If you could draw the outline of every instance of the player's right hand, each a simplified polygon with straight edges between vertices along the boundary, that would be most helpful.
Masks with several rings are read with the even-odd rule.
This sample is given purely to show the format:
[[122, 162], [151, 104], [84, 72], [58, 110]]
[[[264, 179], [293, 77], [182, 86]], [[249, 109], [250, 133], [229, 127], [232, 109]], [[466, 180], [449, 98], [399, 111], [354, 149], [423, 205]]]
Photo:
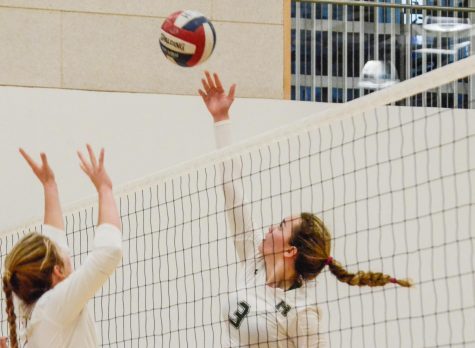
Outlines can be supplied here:
[[225, 93], [224, 89], [217, 73], [213, 73], [213, 78], [208, 71], [205, 71], [205, 78], [201, 79], [204, 91], [201, 89], [198, 91], [212, 116], [215, 122], [217, 122], [229, 119], [229, 110], [234, 100], [236, 85], [235, 83], [231, 86], [228, 94]]

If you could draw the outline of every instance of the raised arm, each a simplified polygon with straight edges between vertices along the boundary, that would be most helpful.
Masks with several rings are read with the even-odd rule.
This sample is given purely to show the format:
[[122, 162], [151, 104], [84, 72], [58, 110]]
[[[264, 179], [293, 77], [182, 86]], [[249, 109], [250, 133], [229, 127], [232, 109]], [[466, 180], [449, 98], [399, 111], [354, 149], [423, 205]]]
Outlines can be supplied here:
[[42, 165], [37, 164], [22, 148], [19, 151], [41, 183], [44, 191], [44, 224], [50, 225], [64, 231], [64, 225], [58, 190], [54, 174], [49, 164], [45, 153], [40, 154]]
[[112, 191], [112, 183], [104, 167], [104, 149], [100, 154], [98, 161], [92, 149], [88, 144], [89, 160], [84, 157], [82, 153], [78, 152], [81, 168], [88, 176], [94, 185], [99, 195], [99, 210], [98, 225], [95, 230], [94, 242], [92, 250], [88, 255], [84, 263], [75, 271], [54, 287], [49, 298], [49, 303], [43, 310], [50, 320], [61, 325], [76, 320], [88, 301], [105, 283], [121, 261], [122, 253], [122, 245], [119, 213], [116, 206]]
[[[241, 172], [242, 166], [240, 160], [228, 160], [223, 163], [221, 175], [223, 182], [223, 187], [228, 226], [230, 231], [234, 237], [236, 250], [238, 254], [239, 259], [243, 261], [255, 258], [256, 248], [254, 237], [254, 231], [251, 218], [251, 208], [249, 204], [245, 204], [244, 191]], [[218, 148], [221, 148], [231, 143], [232, 137], [232, 124], [230, 123], [229, 110], [234, 100], [236, 86], [234, 83], [231, 87], [227, 95], [218, 76], [215, 72], [212, 77], [209, 72], [205, 72], [205, 78], [202, 79], [203, 90], [198, 90], [215, 123], [215, 135]]]

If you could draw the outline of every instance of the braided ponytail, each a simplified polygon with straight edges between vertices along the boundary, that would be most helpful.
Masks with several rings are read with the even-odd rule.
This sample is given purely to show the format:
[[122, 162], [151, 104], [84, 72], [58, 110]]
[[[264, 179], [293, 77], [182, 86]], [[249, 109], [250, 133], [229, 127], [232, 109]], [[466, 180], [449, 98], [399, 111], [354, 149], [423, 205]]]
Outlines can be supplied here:
[[13, 296], [12, 290], [10, 286], [10, 280], [8, 276], [3, 276], [3, 290], [5, 294], [6, 298], [6, 311], [8, 319], [9, 329], [10, 344], [10, 348], [18, 348], [18, 342], [16, 328], [16, 317], [14, 309]]
[[389, 275], [378, 272], [369, 272], [359, 271], [355, 273], [351, 273], [346, 270], [337, 260], [331, 259], [331, 261], [328, 265], [330, 270], [332, 274], [336, 276], [339, 281], [346, 283], [353, 286], [368, 286], [372, 287], [379, 286], [383, 286], [389, 283], [394, 283], [404, 287], [411, 287], [412, 285], [411, 281], [404, 279], [399, 279], [393, 278]]

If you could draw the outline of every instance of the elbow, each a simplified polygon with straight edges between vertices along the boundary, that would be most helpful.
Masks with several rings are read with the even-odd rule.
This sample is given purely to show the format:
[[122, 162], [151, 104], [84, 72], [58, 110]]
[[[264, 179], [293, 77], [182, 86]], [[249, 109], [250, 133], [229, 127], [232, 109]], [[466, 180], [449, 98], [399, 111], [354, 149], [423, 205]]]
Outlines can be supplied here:
[[100, 272], [105, 274], [109, 276], [113, 273], [120, 264], [122, 259], [122, 248], [114, 246], [115, 247], [108, 247], [106, 253], [102, 255], [101, 260], [97, 262], [97, 268]]
[[123, 252], [122, 244], [117, 243], [106, 246], [104, 246], [97, 251], [101, 254], [99, 263], [98, 261], [98, 267], [105, 273], [111, 275], [120, 264], [122, 260]]

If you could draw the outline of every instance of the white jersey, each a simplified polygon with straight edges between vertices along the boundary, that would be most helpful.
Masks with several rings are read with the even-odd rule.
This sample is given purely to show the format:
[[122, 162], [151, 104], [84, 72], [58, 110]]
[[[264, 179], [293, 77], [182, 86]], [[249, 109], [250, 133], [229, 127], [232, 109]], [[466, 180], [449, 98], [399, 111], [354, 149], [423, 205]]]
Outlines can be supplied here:
[[[221, 344], [225, 347], [310, 347], [320, 348], [327, 347], [321, 311], [316, 304], [316, 283], [313, 281], [305, 283], [300, 288], [285, 291], [279, 288], [273, 288], [266, 285], [266, 275], [264, 259], [257, 248], [262, 241], [262, 237], [255, 231], [250, 217], [249, 206], [245, 204], [243, 194], [240, 190], [240, 185], [236, 184], [239, 178], [239, 169], [234, 162], [231, 169], [224, 172], [233, 176], [233, 180], [225, 179], [224, 188], [229, 232], [233, 233], [236, 250], [240, 261], [241, 269], [237, 291], [228, 295], [228, 299], [221, 301], [222, 305], [221, 311], [225, 334]], [[222, 147], [230, 142], [232, 134], [230, 121], [215, 123], [215, 134], [218, 147]]]
[[[43, 294], [33, 306], [19, 305], [22, 331], [21, 335], [28, 348], [97, 348], [97, 340], [94, 321], [87, 307], [87, 303], [108, 279], [120, 262], [122, 254], [122, 247], [121, 234], [117, 227], [107, 224], [101, 224], [96, 230], [93, 249], [89, 254], [86, 260], [77, 270], [73, 272], [64, 280], [48, 291]], [[65, 232], [51, 226], [43, 225], [43, 233], [57, 244], [65, 255], [69, 256]]]

